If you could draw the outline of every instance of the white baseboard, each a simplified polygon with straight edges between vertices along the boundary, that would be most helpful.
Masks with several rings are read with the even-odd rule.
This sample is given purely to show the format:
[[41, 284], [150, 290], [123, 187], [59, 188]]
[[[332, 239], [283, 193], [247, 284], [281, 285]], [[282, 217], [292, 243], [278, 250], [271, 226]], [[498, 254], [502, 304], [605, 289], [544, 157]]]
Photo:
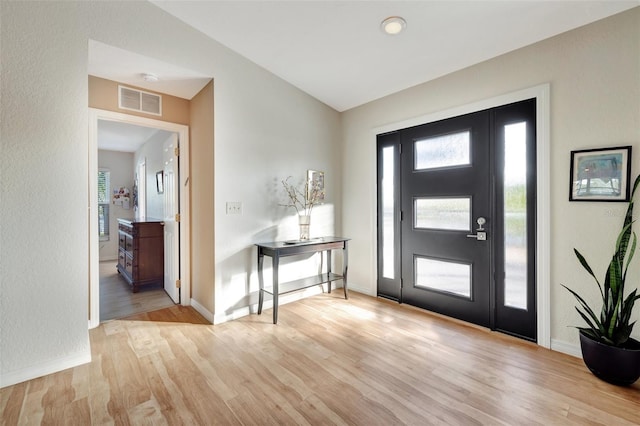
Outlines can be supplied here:
[[41, 364], [23, 369], [0, 374], [0, 388], [2, 388], [57, 372], [91, 362], [91, 349], [79, 353], [70, 355], [56, 359], [49, 360]]
[[561, 341], [553, 339], [551, 341], [551, 350], [567, 354], [578, 358], [582, 358], [582, 354], [580, 346]]
[[[257, 305], [254, 305], [236, 309], [229, 314], [215, 314], [213, 324], [216, 325], [237, 319], [249, 315], [253, 312], [257, 312]], [[266, 309], [266, 301], [262, 309]]]
[[377, 296], [377, 290], [378, 289], [374, 288], [369, 287], [371, 286], [363, 287], [350, 283], [348, 283], [348, 291], [352, 291], [370, 296], [375, 297]]
[[209, 321], [213, 324], [214, 322], [214, 315], [198, 302], [194, 299], [190, 299], [190, 305], [199, 313]]

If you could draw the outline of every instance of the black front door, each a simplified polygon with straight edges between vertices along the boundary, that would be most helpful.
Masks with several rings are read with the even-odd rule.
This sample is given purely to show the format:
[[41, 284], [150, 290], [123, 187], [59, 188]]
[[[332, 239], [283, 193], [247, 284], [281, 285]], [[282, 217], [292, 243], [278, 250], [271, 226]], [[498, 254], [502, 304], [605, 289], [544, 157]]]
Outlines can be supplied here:
[[[402, 301], [426, 309], [485, 326], [490, 326], [490, 280], [491, 268], [490, 241], [481, 237], [491, 234], [489, 178], [490, 162], [489, 147], [489, 112], [484, 111], [406, 129], [401, 132], [402, 157], [401, 161], [402, 247]], [[475, 231], [481, 227], [480, 238]]]
[[508, 105], [422, 125], [378, 136], [378, 295], [532, 340], [536, 338], [535, 273], [535, 99]]

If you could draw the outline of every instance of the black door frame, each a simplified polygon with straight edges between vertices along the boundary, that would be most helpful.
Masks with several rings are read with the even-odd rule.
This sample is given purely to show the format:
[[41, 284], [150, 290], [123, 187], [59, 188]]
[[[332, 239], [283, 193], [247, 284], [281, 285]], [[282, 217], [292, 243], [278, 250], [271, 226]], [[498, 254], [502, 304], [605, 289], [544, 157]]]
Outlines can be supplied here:
[[[494, 169], [494, 194], [493, 205], [497, 208], [494, 213], [495, 223], [504, 225], [495, 227], [494, 234], [494, 274], [495, 280], [492, 311], [494, 316], [492, 323], [492, 329], [535, 341], [537, 337], [537, 331], [535, 327], [536, 319], [531, 325], [530, 314], [537, 316], [536, 291], [536, 242], [535, 234], [537, 219], [535, 179], [531, 180], [529, 175], [525, 181], [527, 213], [533, 210], [533, 214], [528, 214], [526, 220], [527, 262], [526, 281], [535, 283], [533, 287], [527, 286], [527, 309], [516, 308], [508, 306], [505, 302], [506, 269], [505, 262], [506, 245], [496, 243], [504, 240], [504, 235], [506, 219], [498, 206], [504, 206], [505, 196], [503, 185], [504, 181], [503, 171], [505, 149], [501, 144], [506, 143], [505, 136], [505, 125], [521, 122], [524, 117], [533, 116], [535, 121], [535, 100], [532, 99], [494, 108], [492, 117], [495, 142], [495, 152], [492, 160], [495, 164]], [[526, 146], [527, 167], [528, 171], [536, 173], [536, 127], [526, 126], [527, 140], [533, 142]]]
[[[551, 310], [550, 253], [551, 249], [550, 240], [550, 221], [551, 217], [550, 202], [550, 96], [551, 90], [549, 83], [544, 83], [539, 85], [448, 109], [439, 111], [392, 123], [372, 129], [371, 136], [373, 140], [379, 135], [396, 131], [401, 129], [482, 110], [497, 107], [532, 98], [536, 99], [536, 160], [537, 224], [535, 236], [536, 244], [536, 300], [538, 316], [536, 325], [537, 331], [537, 344], [546, 348], [552, 348], [551, 334]], [[379, 275], [377, 257], [373, 251], [373, 272], [378, 280]], [[379, 231], [375, 228], [372, 236], [375, 242]], [[378, 202], [374, 199], [373, 208], [377, 209]], [[377, 149], [377, 143], [372, 143], [373, 149]]]
[[[393, 262], [394, 266], [393, 274], [393, 278], [385, 276], [383, 272], [383, 254], [381, 250], [378, 250], [377, 261], [377, 288], [376, 293], [378, 297], [382, 297], [400, 302], [402, 298], [401, 265], [401, 240], [399, 237], [401, 234], [401, 218], [397, 215], [401, 210], [400, 201], [400, 197], [395, 196], [393, 201], [394, 205], [393, 210], [394, 214], [393, 221], [393, 232], [396, 237], [393, 242]], [[399, 133], [394, 131], [383, 135], [378, 135], [377, 146], [378, 155], [384, 147], [392, 150], [394, 157], [394, 179], [393, 188], [394, 194], [399, 194], [400, 188], [400, 182], [398, 174], [399, 170], [401, 149]], [[378, 242], [383, 239], [382, 233], [384, 216], [382, 202], [377, 202], [377, 218]], [[377, 200], [382, 200], [383, 196], [383, 187], [379, 184], [383, 175], [382, 162], [377, 160], [377, 174], [378, 178], [377, 191]]]

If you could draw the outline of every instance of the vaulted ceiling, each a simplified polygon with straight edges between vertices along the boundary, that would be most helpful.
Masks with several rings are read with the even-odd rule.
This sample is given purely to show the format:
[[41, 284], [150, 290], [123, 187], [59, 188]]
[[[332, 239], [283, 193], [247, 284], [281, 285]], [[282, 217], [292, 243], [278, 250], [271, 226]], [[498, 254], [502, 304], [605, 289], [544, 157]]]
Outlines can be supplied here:
[[[570, 30], [640, 5], [639, 0], [608, 0], [582, 1], [471, 0], [411, 1], [327, 0], [251, 1], [247, 0], [173, 1], [151, 0], [158, 7], [337, 110], [344, 111]], [[194, 96], [213, 76], [208, 76], [132, 52], [92, 41], [89, 46], [89, 74], [188, 99]], [[402, 16], [407, 22], [406, 31], [391, 37], [381, 31], [380, 22], [390, 16]], [[141, 72], [154, 72], [161, 80], [155, 83], [144, 82], [140, 77]], [[117, 139], [118, 129], [107, 126], [101, 130]]]
[[[639, 5], [638, 0], [572, 1], [526, 1], [522, 0], [488, 1], [483, 0], [467, 1], [452, 0], [432, 1], [301, 0], [295, 1], [173, 1], [151, 0], [157, 6], [339, 111], [343, 111], [472, 65]], [[403, 17], [407, 23], [406, 30], [397, 36], [385, 35], [380, 28], [381, 20], [394, 15]]]

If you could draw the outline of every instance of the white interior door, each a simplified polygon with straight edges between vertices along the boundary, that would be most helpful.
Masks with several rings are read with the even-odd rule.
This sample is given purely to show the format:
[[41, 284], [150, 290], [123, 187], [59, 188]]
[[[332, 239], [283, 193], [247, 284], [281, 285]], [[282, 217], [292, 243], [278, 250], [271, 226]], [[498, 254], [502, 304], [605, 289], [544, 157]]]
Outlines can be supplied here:
[[165, 259], [164, 264], [164, 287], [166, 291], [175, 303], [180, 303], [180, 290], [177, 286], [177, 282], [180, 278], [179, 259], [180, 261], [179, 238], [180, 235], [179, 222], [175, 220], [179, 212], [179, 174], [177, 150], [179, 144], [177, 133], [173, 133], [163, 144], [163, 159], [164, 165], [163, 172], [164, 194], [164, 255]]
[[138, 190], [137, 199], [137, 208], [136, 215], [142, 220], [146, 220], [146, 164], [144, 158], [138, 163], [137, 169], [136, 178], [135, 178]]

